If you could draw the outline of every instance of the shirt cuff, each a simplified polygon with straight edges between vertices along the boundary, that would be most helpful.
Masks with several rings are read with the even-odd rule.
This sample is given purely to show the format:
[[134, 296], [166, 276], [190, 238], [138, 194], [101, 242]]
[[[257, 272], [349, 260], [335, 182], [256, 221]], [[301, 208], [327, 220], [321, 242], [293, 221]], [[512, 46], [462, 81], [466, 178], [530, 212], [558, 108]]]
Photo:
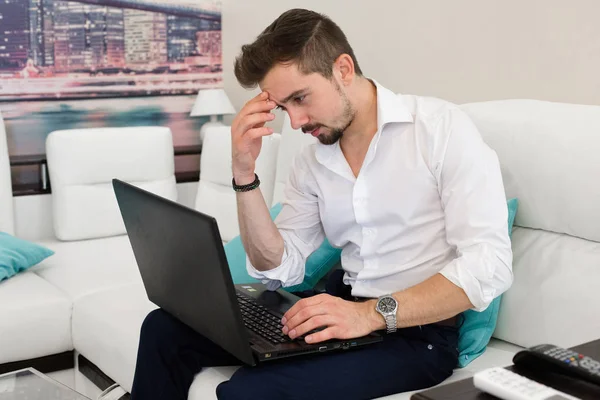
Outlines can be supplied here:
[[[253, 278], [260, 280], [267, 288], [268, 290], [273, 291], [279, 289], [282, 285], [280, 269], [281, 269], [282, 265], [279, 266], [271, 270], [265, 271], [260, 271], [254, 268], [249, 259], [246, 255], [246, 265], [248, 274]], [[285, 256], [285, 249], [284, 251], [284, 258]]]
[[478, 249], [470, 249], [444, 267], [440, 273], [455, 285], [463, 289], [473, 306], [473, 310], [480, 312], [485, 310], [495, 298], [504, 292], [509, 287], [512, 282], [512, 274], [509, 272], [510, 277], [507, 283], [503, 271], [498, 271], [505, 267], [504, 263], [497, 255], [490, 245], [482, 244], [476, 246]]
[[301, 284], [304, 280], [305, 264], [305, 260], [301, 258], [299, 252], [288, 248], [288, 243], [284, 238], [284, 249], [282, 257], [281, 264], [276, 268], [264, 271], [260, 271], [253, 267], [248, 257], [246, 255], [246, 265], [248, 274], [252, 277], [259, 280], [266, 285], [268, 290], [276, 290], [281, 287], [287, 287]]

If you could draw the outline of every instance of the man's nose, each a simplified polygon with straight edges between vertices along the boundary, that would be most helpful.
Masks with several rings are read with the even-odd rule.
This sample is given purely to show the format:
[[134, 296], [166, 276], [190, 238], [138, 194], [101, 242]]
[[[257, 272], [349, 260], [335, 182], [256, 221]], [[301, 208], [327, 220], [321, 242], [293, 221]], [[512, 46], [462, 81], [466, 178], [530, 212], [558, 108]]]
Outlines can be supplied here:
[[307, 124], [308, 124], [309, 120], [308, 115], [299, 111], [293, 111], [288, 109], [288, 114], [290, 118], [291, 125], [294, 130], [299, 129], [303, 126]]

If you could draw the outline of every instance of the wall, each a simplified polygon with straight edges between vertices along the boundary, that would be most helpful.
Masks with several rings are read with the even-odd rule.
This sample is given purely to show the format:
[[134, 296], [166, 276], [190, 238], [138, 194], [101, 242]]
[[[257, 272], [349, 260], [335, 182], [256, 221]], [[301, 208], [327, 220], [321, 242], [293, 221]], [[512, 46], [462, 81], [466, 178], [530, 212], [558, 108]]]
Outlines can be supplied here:
[[[600, 25], [597, 20], [600, 15], [600, 0], [411, 0], [377, 0], [368, 2], [353, 2], [337, 0], [251, 0], [223, 0], [223, 41], [224, 81], [227, 92], [238, 111], [257, 90], [249, 92], [239, 86], [233, 74], [233, 62], [242, 44], [249, 43], [282, 12], [290, 8], [303, 7], [326, 13], [342, 27], [354, 48], [363, 71], [394, 91], [440, 97], [459, 103], [509, 98], [530, 98], [554, 101], [600, 105]], [[15, 198], [15, 214], [17, 235], [28, 240], [52, 236], [51, 204], [49, 196], [26, 196]], [[183, 202], [193, 206], [195, 184], [177, 185], [185, 193]], [[279, 129], [282, 119], [278, 117], [274, 125]]]
[[528, 98], [562, 102], [600, 105], [600, 1], [596, 0], [379, 0], [372, 1], [310, 0], [297, 1], [290, 0], [223, 0], [223, 55], [225, 87], [237, 110], [253, 95], [238, 85], [233, 72], [233, 64], [242, 44], [250, 42], [283, 11], [297, 7], [307, 8], [327, 14], [343, 29], [355, 51], [363, 72], [396, 92], [440, 97], [458, 103], [511, 98]]

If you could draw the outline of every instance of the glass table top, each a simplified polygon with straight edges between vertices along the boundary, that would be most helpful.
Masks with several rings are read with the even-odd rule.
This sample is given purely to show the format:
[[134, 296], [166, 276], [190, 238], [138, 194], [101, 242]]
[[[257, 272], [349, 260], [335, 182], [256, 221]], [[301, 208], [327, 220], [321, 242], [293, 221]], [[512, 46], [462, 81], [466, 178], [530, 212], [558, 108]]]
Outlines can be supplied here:
[[89, 400], [88, 398], [78, 393], [64, 385], [52, 379], [32, 368], [28, 368], [0, 375], [0, 400]]

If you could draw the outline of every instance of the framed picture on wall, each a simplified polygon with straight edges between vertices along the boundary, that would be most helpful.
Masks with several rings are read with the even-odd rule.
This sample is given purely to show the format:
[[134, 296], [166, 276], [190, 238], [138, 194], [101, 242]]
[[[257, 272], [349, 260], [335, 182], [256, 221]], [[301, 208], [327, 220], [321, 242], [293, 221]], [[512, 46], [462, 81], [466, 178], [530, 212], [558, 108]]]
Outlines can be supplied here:
[[221, 0], [0, 0], [0, 109], [5, 125], [12, 168], [13, 184], [16, 194], [45, 191], [44, 173], [39, 171], [45, 160], [45, 139], [50, 132], [61, 129], [156, 125], [169, 127], [173, 134], [176, 157], [176, 173], [179, 181], [196, 179], [199, 168], [199, 130], [206, 119], [189, 117], [197, 93], [200, 89], [222, 87], [221, 22]]

